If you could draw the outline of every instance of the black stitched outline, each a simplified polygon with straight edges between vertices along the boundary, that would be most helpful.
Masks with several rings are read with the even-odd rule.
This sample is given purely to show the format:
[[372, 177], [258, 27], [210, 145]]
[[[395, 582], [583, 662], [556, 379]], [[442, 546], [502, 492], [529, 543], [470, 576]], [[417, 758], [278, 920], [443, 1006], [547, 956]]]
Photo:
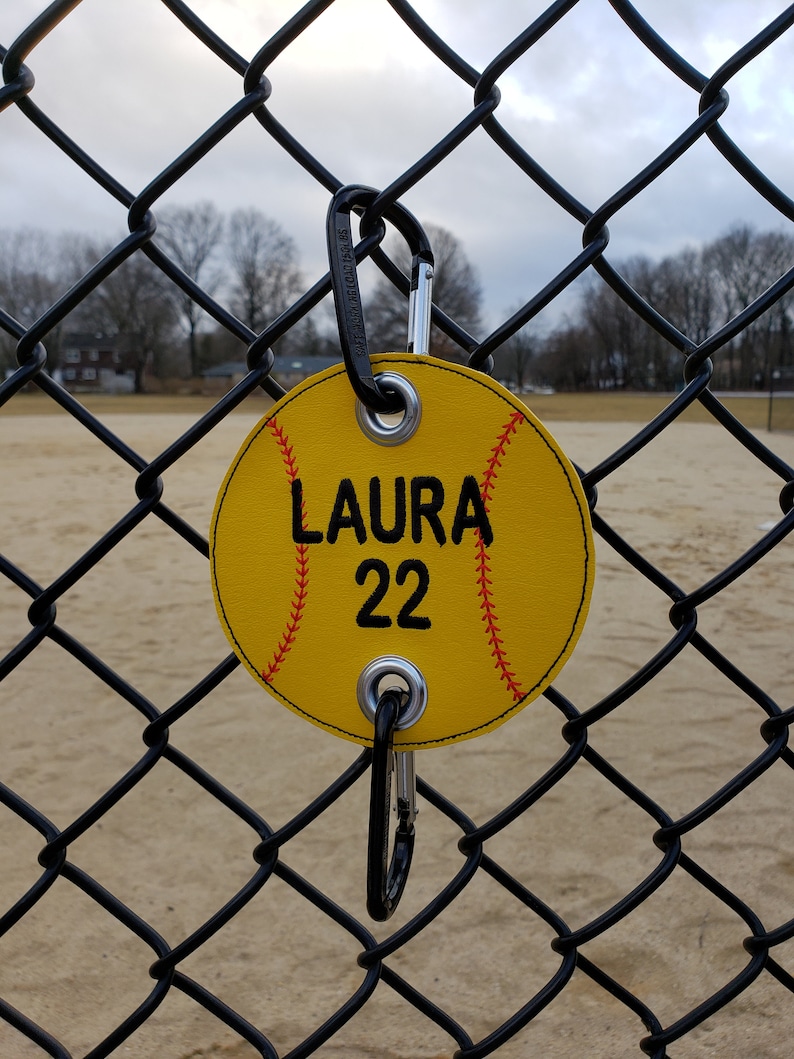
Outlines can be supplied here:
[[[553, 455], [564, 476], [575, 501], [579, 515], [585, 547], [584, 577], [582, 591], [570, 632], [563, 647], [541, 678], [507, 709], [485, 723], [445, 737], [400, 744], [402, 750], [440, 745], [473, 737], [479, 732], [493, 729], [536, 698], [550, 683], [554, 672], [580, 627], [582, 613], [588, 600], [592, 583], [590, 545], [582, 505], [567, 468], [556, 451], [536, 425], [535, 418], [525, 406], [514, 403], [508, 396], [469, 374], [472, 369], [453, 368], [433, 358], [386, 354], [373, 357], [373, 363], [403, 364], [448, 372], [469, 379], [524, 416], [526, 422]], [[265, 416], [238, 455], [227, 475], [213, 518], [211, 533], [211, 568], [215, 595], [226, 628], [238, 655], [260, 685], [275, 695], [291, 709], [313, 723], [362, 745], [372, 746], [372, 740], [316, 717], [290, 699], [271, 684], [266, 683], [239, 643], [228, 620], [215, 573], [215, 527], [220, 518], [227, 490], [242, 459], [270, 422], [295, 400], [302, 397], [316, 386], [345, 373], [344, 365], [336, 369], [328, 368], [313, 381], [284, 398]]]

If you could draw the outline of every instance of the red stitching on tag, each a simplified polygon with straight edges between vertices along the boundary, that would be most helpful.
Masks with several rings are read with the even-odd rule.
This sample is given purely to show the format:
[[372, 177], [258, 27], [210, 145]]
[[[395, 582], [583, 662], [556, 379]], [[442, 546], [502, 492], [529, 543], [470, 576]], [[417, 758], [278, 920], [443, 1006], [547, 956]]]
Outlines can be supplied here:
[[[482, 619], [486, 626], [495, 666], [516, 701], [524, 698], [524, 692], [509, 665], [494, 605], [488, 552], [478, 527], [475, 531], [478, 594], [481, 598]], [[490, 505], [496, 480], [505, 452], [524, 417], [521, 412], [516, 411], [505, 425], [491, 453], [480, 488], [481, 496], [486, 513], [490, 514]]]
[[[289, 619], [272, 660], [269, 665], [262, 673], [263, 680], [267, 683], [276, 675], [295, 640], [300, 624], [308, 592], [308, 544], [299, 542], [296, 546], [296, 579]], [[274, 418], [269, 424], [270, 430], [280, 449], [290, 487], [299, 476], [298, 466], [286, 433]], [[306, 502], [302, 497], [301, 510], [301, 522], [303, 530], [307, 530]]]

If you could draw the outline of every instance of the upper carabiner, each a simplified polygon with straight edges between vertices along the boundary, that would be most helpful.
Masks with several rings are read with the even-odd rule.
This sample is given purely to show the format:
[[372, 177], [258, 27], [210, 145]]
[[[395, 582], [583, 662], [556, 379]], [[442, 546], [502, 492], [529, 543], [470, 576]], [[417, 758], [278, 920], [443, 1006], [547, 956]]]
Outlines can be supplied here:
[[[339, 189], [333, 197], [327, 216], [327, 237], [330, 272], [341, 346], [348, 375], [356, 396], [370, 411], [380, 414], [398, 413], [403, 409], [398, 393], [380, 388], [373, 375], [357, 272], [357, 257], [352, 235], [351, 210], [369, 207], [379, 194], [375, 189], [359, 185], [349, 185]], [[418, 220], [399, 203], [394, 203], [383, 215], [403, 235], [412, 253], [410, 317], [410, 330], [414, 338], [415, 352], [427, 352], [430, 319], [429, 282], [432, 278], [433, 256], [428, 238]]]

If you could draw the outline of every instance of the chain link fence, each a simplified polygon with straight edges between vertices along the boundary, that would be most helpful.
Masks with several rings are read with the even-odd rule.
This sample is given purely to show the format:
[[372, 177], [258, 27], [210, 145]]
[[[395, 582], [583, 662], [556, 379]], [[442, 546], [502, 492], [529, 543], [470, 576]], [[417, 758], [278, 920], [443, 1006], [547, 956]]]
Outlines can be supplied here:
[[[794, 1029], [792, 755], [786, 743], [792, 714], [791, 555], [794, 497], [791, 438], [747, 429], [709, 387], [712, 371], [737, 335], [782, 300], [794, 285], [792, 266], [719, 330], [697, 344], [638, 295], [607, 258], [608, 224], [698, 144], [732, 169], [788, 223], [794, 203], [723, 131], [728, 84], [794, 24], [789, 7], [709, 77], [695, 69], [625, 1], [610, 4], [637, 40], [691, 93], [692, 119], [659, 156], [591, 211], [499, 123], [499, 80], [577, 6], [575, 0], [552, 3], [482, 71], [469, 66], [406, 2], [389, 3], [419, 42], [474, 94], [469, 112], [379, 192], [368, 214], [380, 218], [455, 153], [485, 140], [581, 228], [582, 247], [548, 283], [490, 334], [473, 336], [437, 309], [433, 321], [475, 369], [591, 269], [681, 358], [681, 389], [639, 427], [560, 423], [559, 435], [579, 467], [597, 532], [599, 573], [589, 626], [569, 667], [547, 693], [497, 734], [418, 756], [420, 810], [414, 865], [400, 912], [377, 930], [363, 912], [369, 749], [359, 754], [268, 702], [225, 649], [210, 597], [206, 533], [214, 492], [265, 396], [280, 397], [271, 348], [329, 295], [330, 279], [322, 277], [256, 334], [174, 262], [157, 240], [157, 202], [247, 124], [331, 195], [343, 183], [270, 111], [271, 67], [337, 0], [308, 3], [250, 57], [240, 56], [213, 28], [209, 7], [162, 0], [162, 9], [240, 80], [237, 101], [134, 195], [36, 104], [37, 47], [54, 43], [79, 0], [56, 0], [3, 50], [3, 158], [13, 165], [18, 116], [128, 212], [129, 234], [28, 325], [0, 306], [0, 328], [16, 342], [17, 366], [0, 386], [3, 413], [2, 684], [0, 1050], [6, 1056], [412, 1056], [784, 1056]], [[97, 412], [48, 375], [48, 337], [124, 263], [142, 254], [247, 351], [247, 373], [198, 418], [174, 409], [156, 418]], [[53, 415], [16, 417], [33, 386]]]

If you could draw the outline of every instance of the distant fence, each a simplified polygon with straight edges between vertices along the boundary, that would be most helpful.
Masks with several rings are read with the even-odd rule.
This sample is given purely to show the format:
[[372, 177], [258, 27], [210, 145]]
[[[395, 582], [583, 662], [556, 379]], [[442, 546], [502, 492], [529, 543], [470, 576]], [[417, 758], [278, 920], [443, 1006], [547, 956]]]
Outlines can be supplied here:
[[[536, 1030], [569, 995], [587, 1044], [558, 1037], [554, 1055], [616, 1055], [593, 1012], [604, 1006], [632, 1024], [634, 1047], [652, 1057], [702, 1054], [694, 1042], [708, 1020], [738, 1011], [722, 1055], [786, 1055], [794, 1018], [780, 1024], [780, 1051], [756, 1050], [740, 1019], [762, 982], [785, 994], [786, 1011], [794, 1010], [794, 898], [789, 887], [787, 912], [769, 913], [766, 893], [748, 893], [733, 883], [735, 859], [754, 852], [729, 841], [719, 864], [700, 862], [697, 841], [718, 813], [769, 775], [789, 777], [792, 647], [784, 631], [778, 670], [751, 677], [720, 649], [720, 631], [700, 631], [699, 614], [784, 548], [794, 523], [794, 472], [768, 439], [745, 430], [708, 388], [713, 367], [735, 337], [794, 287], [793, 267], [724, 326], [698, 345], [641, 299], [608, 261], [606, 225], [693, 146], [708, 142], [721, 165], [728, 164], [788, 222], [794, 220], [792, 199], [745, 156], [719, 123], [729, 104], [725, 86], [794, 24], [794, 7], [788, 8], [710, 77], [697, 71], [623, 0], [610, 2], [636, 37], [692, 94], [692, 119], [657, 157], [595, 210], [587, 209], [500, 124], [498, 80], [577, 4], [554, 2], [483, 70], [472, 69], [406, 2], [390, 4], [434, 57], [473, 91], [471, 111], [385, 187], [368, 211], [375, 220], [481, 130], [526, 179], [581, 226], [583, 247], [529, 302], [487, 336], [471, 336], [437, 310], [434, 319], [474, 368], [591, 268], [680, 355], [682, 388], [664, 410], [616, 450], [581, 471], [601, 549], [669, 611], [669, 637], [595, 702], [547, 690], [543, 707], [558, 714], [559, 755], [518, 790], [500, 791], [498, 769], [483, 818], [471, 819], [451, 794], [420, 779], [419, 861], [422, 825], [443, 845], [457, 840], [456, 868], [393, 932], [375, 936], [364, 916], [334, 899], [337, 877], [361, 870], [354, 856], [310, 826], [349, 813], [349, 794], [369, 769], [370, 751], [364, 751], [307, 807], [283, 809], [281, 792], [214, 772], [213, 762], [183, 751], [213, 696], [232, 696], [236, 657], [196, 658], [165, 676], [144, 664], [167, 627], [195, 620], [196, 601], [178, 603], [185, 569], [209, 556], [204, 524], [193, 524], [185, 497], [169, 501], [170, 482], [255, 390], [279, 397], [270, 345], [301, 321], [330, 289], [326, 277], [256, 335], [175, 265], [157, 242], [154, 220], [161, 198], [246, 121], [286, 152], [331, 195], [341, 183], [269, 110], [270, 67], [331, 4], [310, 2], [250, 57], [242, 57], [181, 0], [161, 4], [240, 79], [240, 95], [230, 110], [151, 180], [141, 195], [131, 193], [37, 106], [34, 79], [42, 41], [56, 42], [75, 0], [56, 0], [3, 50], [4, 82], [0, 156], [24, 165], [14, 138], [25, 118], [28, 135], [46, 138], [94, 181], [97, 197], [109, 195], [128, 207], [129, 234], [29, 326], [0, 307], [0, 327], [17, 342], [17, 370], [0, 385], [0, 401], [10, 413], [32, 383], [79, 433], [85, 467], [108, 460], [126, 478], [124, 507], [95, 520], [78, 491], [58, 502], [73, 507], [80, 547], [43, 583], [21, 558], [20, 540], [13, 536], [2, 546], [5, 620], [0, 679], [0, 741], [7, 746], [0, 783], [4, 842], [0, 1016], [7, 1055], [72, 1055], [68, 1018], [51, 1016], [75, 940], [93, 916], [106, 925], [107, 950], [73, 973], [86, 987], [68, 1000], [69, 1009], [101, 1008], [101, 980], [114, 973], [114, 948], [133, 943], [141, 949], [130, 975], [128, 1012], [79, 1053], [92, 1056], [155, 1054], [140, 1043], [147, 1025], [168, 1041], [167, 1021], [188, 1004], [210, 1042], [224, 1037], [216, 1054], [194, 1045], [193, 1055], [311, 1055], [530, 1054]], [[175, 422], [170, 442], [151, 459], [47, 375], [47, 335], [133, 255], [145, 255], [248, 351], [248, 374], [185, 430]], [[621, 476], [696, 401], [768, 482], [782, 514], [718, 569], [702, 537], [700, 578], [685, 589], [605, 513]], [[735, 748], [743, 762], [682, 815], [658, 803], [630, 778], [630, 763], [599, 749], [599, 733], [680, 666], [686, 652], [696, 653], [717, 712], [722, 695], [740, 700], [754, 730], [753, 745]], [[560, 892], [548, 901], [533, 891], [532, 870], [513, 865], [499, 836], [566, 792], [585, 769], [649, 827], [647, 869], [585, 921], [567, 922], [561, 894], [595, 869], [609, 876], [621, 842], [604, 842], [601, 865], [592, 860], [559, 878]], [[587, 945], [626, 930], [645, 903], [677, 891], [684, 905], [695, 894], [741, 924], [733, 972], [697, 995], [659, 997], [618, 965], [603, 964]], [[182, 876], [150, 850], [132, 815], [121, 832], [115, 821], [125, 804], [181, 839], [237, 831], [241, 862], [228, 866], [230, 889], [212, 908], [202, 903], [213, 871], [211, 847]], [[482, 964], [472, 964], [464, 974], [466, 1001], [445, 989], [444, 976], [469, 965], [473, 894], [507, 918], [509, 943], [496, 973], [511, 1006], [483, 1011], [477, 997]], [[114, 558], [147, 535], [175, 557], [166, 583], [148, 584], [144, 562], [136, 583], [147, 608], [121, 595], [82, 611], [74, 599], [98, 594]], [[47, 508], [34, 482], [19, 482], [17, 465], [2, 458], [3, 506], [18, 511], [19, 534], [47, 533]], [[338, 940], [340, 963], [329, 984], [334, 1004], [315, 1002], [311, 967], [303, 955], [325, 926]], [[25, 795], [46, 770], [74, 770], [73, 794], [56, 807], [61, 823]], [[88, 838], [103, 842], [115, 831], [128, 885], [108, 886], [84, 849]], [[58, 759], [41, 759], [42, 713], [18, 705], [25, 686], [33, 687], [38, 705], [58, 697]], [[98, 637], [71, 614], [123, 629], [124, 649], [103, 657], [85, 645]], [[216, 738], [245, 748], [260, 722], [220, 722]], [[46, 922], [47, 975], [31, 982], [25, 961], [43, 950], [30, 931]], [[648, 960], [675, 963], [678, 944], [699, 945], [697, 936], [678, 933], [661, 953], [641, 938]], [[262, 975], [261, 1005], [238, 1010], [240, 980]], [[370, 1050], [357, 1053], [347, 1033], [371, 1009]], [[44, 444], [25, 419], [8, 419], [31, 455]], [[201, 922], [180, 916], [188, 890], [196, 894]], [[282, 1046], [284, 1008], [303, 1028]], [[703, 469], [731, 491], [731, 466]], [[359, 140], [354, 104], [345, 116], [344, 136]], [[410, 955], [423, 936], [433, 940], [419, 967]], [[95, 713], [81, 714], [91, 688], [102, 692]], [[775, 392], [769, 422], [777, 429], [784, 398]], [[322, 767], [295, 754], [295, 776]], [[148, 888], [159, 879], [168, 892], [168, 910]], [[435, 928], [459, 908], [465, 909], [447, 935]], [[276, 893], [288, 895], [289, 916], [268, 903]], [[621, 637], [628, 644], [637, 630], [627, 615]], [[694, 745], [680, 768], [699, 770]], [[102, 776], [100, 792], [82, 786], [91, 775]], [[156, 1053], [182, 1055], [179, 1039]], [[536, 970], [516, 971], [520, 951]], [[757, 619], [740, 612], [730, 620], [752, 626]], [[476, 769], [475, 758], [459, 757], [460, 769]], [[573, 797], [569, 820], [587, 808]], [[440, 956], [435, 980], [423, 972]], [[720, 515], [707, 531], [720, 534]], [[260, 702], [254, 684], [244, 694]]]
[[794, 431], [794, 368], [779, 368], [772, 370], [770, 382], [769, 401], [768, 427], [770, 431], [779, 430]]

